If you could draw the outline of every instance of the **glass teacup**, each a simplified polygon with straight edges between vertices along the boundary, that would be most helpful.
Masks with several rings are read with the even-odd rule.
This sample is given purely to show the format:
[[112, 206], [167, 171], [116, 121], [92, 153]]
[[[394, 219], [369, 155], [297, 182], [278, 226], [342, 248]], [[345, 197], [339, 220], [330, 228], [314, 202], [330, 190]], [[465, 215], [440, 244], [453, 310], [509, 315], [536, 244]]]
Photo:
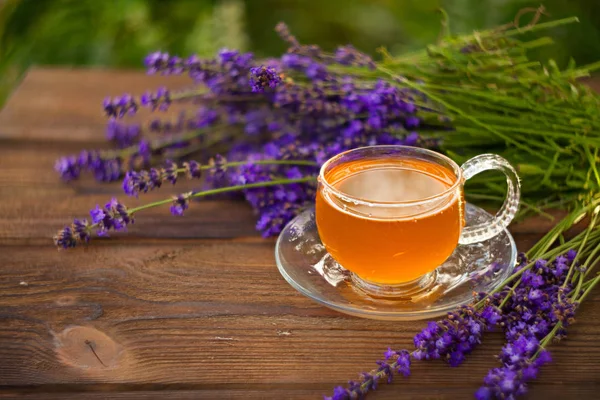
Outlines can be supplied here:
[[[487, 240], [502, 232], [512, 220], [518, 208], [520, 193], [519, 179], [513, 167], [499, 155], [486, 154], [474, 157], [460, 167], [448, 157], [430, 150], [404, 146], [374, 146], [355, 149], [334, 156], [322, 166], [319, 177], [319, 187], [316, 202], [316, 221], [319, 235], [327, 251], [341, 266], [352, 272], [354, 284], [371, 294], [401, 294], [427, 284], [432, 279], [434, 271], [452, 254], [458, 244], [470, 244]], [[465, 228], [464, 211], [464, 182], [476, 173], [496, 168], [506, 175], [508, 187], [506, 199], [498, 214], [485, 223]]]

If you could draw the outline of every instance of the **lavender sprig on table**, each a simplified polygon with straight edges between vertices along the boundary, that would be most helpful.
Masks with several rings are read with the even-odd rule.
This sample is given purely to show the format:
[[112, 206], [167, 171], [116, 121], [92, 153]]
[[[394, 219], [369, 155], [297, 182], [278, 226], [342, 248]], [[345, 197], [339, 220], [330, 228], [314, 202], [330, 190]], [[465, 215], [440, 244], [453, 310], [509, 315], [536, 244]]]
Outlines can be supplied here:
[[278, 179], [225, 187], [202, 191], [184, 193], [173, 197], [134, 208], [129, 208], [114, 198], [103, 207], [97, 206], [90, 211], [91, 223], [86, 220], [75, 219], [72, 224], [58, 231], [54, 238], [54, 242], [57, 247], [65, 249], [75, 247], [80, 244], [89, 242], [93, 231], [99, 236], [108, 236], [108, 231], [125, 231], [128, 225], [133, 223], [135, 214], [146, 209], [170, 204], [171, 213], [176, 216], [181, 216], [189, 206], [189, 199], [236, 191], [251, 191], [255, 189], [262, 189], [274, 186], [280, 186], [290, 184], [299, 184], [314, 181], [314, 177], [308, 176], [295, 179]]
[[[565, 338], [567, 329], [574, 321], [575, 311], [600, 280], [599, 274], [590, 275], [591, 270], [600, 260], [600, 228], [597, 224], [600, 200], [596, 198], [587, 205], [572, 212], [532, 248], [527, 255], [521, 254], [513, 274], [492, 293], [477, 293], [473, 304], [451, 313], [443, 320], [429, 323], [414, 339], [415, 351], [401, 350], [406, 358], [417, 360], [443, 360], [453, 367], [458, 367], [482, 340], [484, 332], [500, 329], [504, 332], [506, 342], [497, 358], [501, 365], [490, 370], [483, 380], [483, 386], [474, 394], [478, 400], [515, 398], [527, 393], [527, 384], [538, 376], [541, 367], [552, 361], [547, 347], [551, 342]], [[333, 395], [325, 399], [342, 400], [363, 398], [370, 391], [376, 388], [377, 382], [384, 378], [391, 383], [396, 364], [387, 367], [385, 362], [378, 361], [379, 368], [367, 373], [360, 374], [359, 382], [351, 381], [347, 387], [335, 387]], [[591, 217], [587, 229], [564, 243], [556, 245], [555, 241], [586, 215]]]

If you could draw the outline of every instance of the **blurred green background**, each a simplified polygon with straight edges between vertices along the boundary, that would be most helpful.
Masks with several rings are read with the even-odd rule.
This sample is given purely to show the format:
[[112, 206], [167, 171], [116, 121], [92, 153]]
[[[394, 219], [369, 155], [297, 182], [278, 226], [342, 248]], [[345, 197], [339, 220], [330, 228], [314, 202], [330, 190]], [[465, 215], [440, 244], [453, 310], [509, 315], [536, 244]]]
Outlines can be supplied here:
[[[141, 68], [143, 57], [149, 52], [159, 49], [182, 55], [194, 53], [209, 57], [222, 46], [252, 51], [259, 56], [279, 55], [286, 47], [272, 29], [278, 21], [285, 21], [302, 42], [319, 44], [326, 49], [332, 49], [338, 44], [352, 43], [360, 49], [371, 53], [382, 44], [393, 53], [414, 49], [437, 40], [440, 30], [440, 14], [436, 11], [441, 7], [449, 13], [451, 33], [463, 33], [492, 27], [512, 21], [519, 10], [525, 7], [538, 7], [541, 3], [523, 0], [16, 0], [0, 0], [0, 105], [30, 65], [44, 65], [103, 66], [117, 68]], [[553, 58], [562, 65], [572, 56], [579, 65], [600, 59], [600, 0], [549, 0], [542, 3], [552, 18], [577, 15], [581, 22], [552, 31], [557, 44], [541, 51], [536, 57]], [[523, 22], [528, 22], [531, 16], [525, 16]]]

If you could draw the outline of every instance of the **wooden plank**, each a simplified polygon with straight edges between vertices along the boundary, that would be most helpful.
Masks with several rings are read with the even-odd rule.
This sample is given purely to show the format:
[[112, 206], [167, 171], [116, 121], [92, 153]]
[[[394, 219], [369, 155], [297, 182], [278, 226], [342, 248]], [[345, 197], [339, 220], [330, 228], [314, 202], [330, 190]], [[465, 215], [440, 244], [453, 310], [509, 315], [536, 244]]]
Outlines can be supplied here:
[[[58, 253], [49, 247], [13, 247], [0, 249], [2, 270], [0, 309], [0, 385], [17, 386], [107, 384], [106, 390], [118, 389], [119, 385], [198, 385], [202, 385], [273, 387], [292, 384], [301, 389], [316, 384], [325, 389], [355, 376], [360, 370], [369, 369], [387, 346], [410, 347], [411, 337], [423, 326], [423, 322], [370, 321], [349, 317], [321, 307], [296, 292], [282, 280], [274, 265], [271, 244], [267, 242], [239, 243], [218, 242], [181, 245], [176, 243], [148, 246], [139, 245], [90, 247], [87, 251]], [[570, 384], [595, 381], [600, 375], [600, 365], [595, 361], [600, 355], [600, 312], [595, 299], [582, 307], [578, 324], [574, 325], [568, 340], [552, 349], [556, 362], [545, 368], [536, 386], [563, 384], [566, 391]], [[416, 398], [426, 398], [441, 390], [474, 390], [494, 361], [501, 344], [501, 336], [492, 334], [459, 371], [437, 362], [416, 364], [410, 380], [385, 389], [398, 394], [411, 388]], [[87, 341], [93, 346], [98, 358], [92, 353]], [[573, 357], [585, 351], [586, 357]]]
[[[212, 389], [200, 388], [193, 390], [186, 389], [152, 390], [109, 392], [104, 391], [96, 386], [88, 387], [89, 390], [97, 390], [97, 392], [86, 391], [82, 392], [30, 393], [23, 391], [10, 391], [0, 394], [0, 399], [18, 397], [20, 399], [65, 400], [86, 398], [91, 400], [100, 399], [104, 400], [109, 399], [120, 400], [125, 399], [138, 400], [157, 399], [178, 399], [182, 400], [211, 399], [237, 400], [246, 399], [284, 399], [288, 400], [305, 399], [321, 399], [324, 393], [329, 393], [328, 388], [321, 384], [311, 384], [309, 388], [299, 388], [294, 385], [280, 385], [265, 387], [249, 388], [247, 384], [242, 388], [232, 390], [231, 385], [221, 387], [215, 384]], [[381, 400], [412, 399], [473, 399], [472, 388], [468, 387], [449, 388], [441, 386], [413, 387], [396, 382], [393, 386], [398, 386], [398, 390], [394, 391], [384, 387], [369, 395], [369, 399]], [[595, 384], [582, 382], [579, 386], [564, 388], [561, 384], [543, 386], [537, 385], [530, 391], [530, 395], [524, 398], [551, 400], [578, 399], [597, 399], [597, 388]]]

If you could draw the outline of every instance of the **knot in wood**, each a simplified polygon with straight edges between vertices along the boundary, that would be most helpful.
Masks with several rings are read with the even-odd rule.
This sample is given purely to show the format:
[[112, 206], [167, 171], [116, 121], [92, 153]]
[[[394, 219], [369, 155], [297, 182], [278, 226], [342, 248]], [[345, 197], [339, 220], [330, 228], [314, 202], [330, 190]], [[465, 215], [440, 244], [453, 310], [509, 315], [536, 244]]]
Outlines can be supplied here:
[[55, 335], [55, 350], [60, 361], [69, 366], [84, 369], [113, 369], [118, 367], [123, 357], [123, 347], [106, 334], [92, 327], [80, 326], [72, 326]]

